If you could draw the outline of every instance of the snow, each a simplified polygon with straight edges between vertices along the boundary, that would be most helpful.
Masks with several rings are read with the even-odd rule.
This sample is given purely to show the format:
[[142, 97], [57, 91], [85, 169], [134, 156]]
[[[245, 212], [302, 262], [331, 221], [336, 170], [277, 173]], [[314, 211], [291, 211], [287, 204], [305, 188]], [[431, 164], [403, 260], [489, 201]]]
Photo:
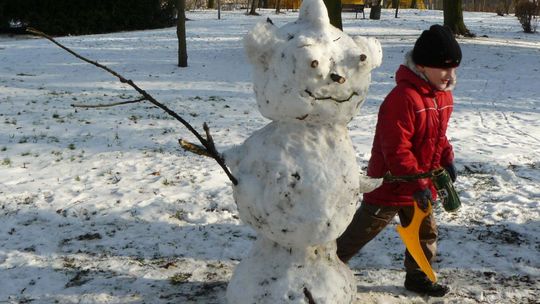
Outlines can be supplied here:
[[[0, 38], [0, 303], [224, 303], [226, 286], [238, 261], [245, 257], [255, 240], [255, 232], [239, 220], [230, 182], [215, 161], [185, 152], [176, 144], [179, 137], [195, 141], [182, 126], [155, 107], [145, 104], [99, 109], [73, 109], [71, 103], [93, 104], [137, 99], [135, 92], [106, 73], [74, 58], [44, 39]], [[404, 290], [403, 247], [394, 228], [389, 226], [348, 263], [357, 278], [357, 303], [535, 303], [540, 290], [540, 113], [539, 87], [540, 79], [540, 34], [524, 34], [516, 17], [465, 12], [466, 25], [480, 37], [473, 39], [459, 39], [464, 54], [454, 95], [456, 103], [448, 134], [454, 146], [459, 177], [456, 185], [464, 206], [456, 213], [446, 213], [439, 207], [435, 210], [440, 232], [439, 253], [435, 267], [442, 282], [450, 284], [452, 291], [443, 299], [427, 299]], [[58, 38], [69, 47], [120, 72], [198, 127], [208, 121], [220, 152], [243, 142], [248, 136], [269, 122], [258, 112], [252, 85], [253, 76], [242, 43], [243, 36], [259, 22], [269, 17], [279, 27], [298, 18], [297, 11], [279, 15], [263, 10], [260, 17], [245, 16], [243, 11], [222, 13], [223, 20], [216, 20], [216, 11], [188, 12], [188, 69], [176, 68], [176, 37], [174, 28], [158, 30]], [[394, 83], [394, 72], [420, 32], [434, 23], [443, 23], [441, 11], [400, 10], [398, 19], [393, 19], [393, 10], [383, 10], [381, 21], [354, 19], [354, 13], [344, 13], [345, 33], [377, 38], [384, 49], [382, 65], [374, 70], [368, 96], [359, 114], [348, 124], [359, 167], [366, 168], [379, 105]]]
[[335, 242], [330, 242], [322, 246], [298, 247], [290, 249], [270, 241], [266, 238], [258, 238], [253, 246], [253, 250], [238, 266], [234, 272], [230, 285], [227, 290], [227, 297], [228, 303], [308, 303], [306, 294], [310, 294], [316, 303], [354, 303], [356, 289], [355, 279], [350, 269], [337, 258]]

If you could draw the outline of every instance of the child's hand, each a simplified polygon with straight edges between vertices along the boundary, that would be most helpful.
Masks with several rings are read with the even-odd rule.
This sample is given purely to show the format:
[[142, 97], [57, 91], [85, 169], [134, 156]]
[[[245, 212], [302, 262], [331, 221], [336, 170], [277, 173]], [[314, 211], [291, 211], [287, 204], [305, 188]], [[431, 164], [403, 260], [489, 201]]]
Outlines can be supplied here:
[[454, 182], [455, 182], [457, 178], [457, 172], [455, 167], [453, 163], [443, 169], [445, 169], [446, 170], [450, 177], [453, 183]]
[[430, 190], [429, 189], [425, 189], [416, 192], [412, 195], [417, 204], [420, 209], [425, 210], [429, 207], [429, 203], [431, 202], [432, 198], [432, 194]]

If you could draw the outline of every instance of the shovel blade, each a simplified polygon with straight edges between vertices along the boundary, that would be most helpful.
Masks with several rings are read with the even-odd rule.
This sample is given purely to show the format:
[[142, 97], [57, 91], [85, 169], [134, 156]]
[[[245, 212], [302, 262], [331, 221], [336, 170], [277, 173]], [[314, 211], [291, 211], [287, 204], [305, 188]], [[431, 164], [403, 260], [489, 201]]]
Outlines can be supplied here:
[[398, 224], [397, 230], [408, 251], [420, 268], [427, 276], [432, 282], [436, 282], [437, 280], [436, 276], [430, 264], [425, 255], [421, 246], [419, 238], [419, 234], [420, 226], [425, 217], [432, 212], [431, 203], [426, 211], [420, 210], [415, 201], [414, 206], [414, 213], [413, 218], [410, 224], [406, 228]]

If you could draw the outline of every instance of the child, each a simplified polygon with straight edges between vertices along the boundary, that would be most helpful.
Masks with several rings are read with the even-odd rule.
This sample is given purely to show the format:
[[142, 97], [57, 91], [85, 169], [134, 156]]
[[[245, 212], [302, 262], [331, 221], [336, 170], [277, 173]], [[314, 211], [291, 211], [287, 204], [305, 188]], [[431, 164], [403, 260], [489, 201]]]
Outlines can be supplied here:
[[[385, 181], [382, 186], [371, 192], [364, 194], [361, 205], [347, 229], [337, 241], [337, 254], [342, 261], [346, 262], [383, 229], [398, 214], [402, 226], [408, 226], [414, 213], [414, 201], [423, 209], [436, 199], [436, 192], [430, 179], [418, 175], [443, 167], [447, 169], [453, 181], [457, 178], [453, 162], [453, 149], [446, 136], [447, 125], [453, 109], [453, 98], [451, 92], [456, 83], [456, 70], [461, 61], [462, 55], [460, 48], [449, 28], [439, 25], [433, 25], [418, 38], [412, 51], [406, 55], [405, 62], [396, 72], [396, 86], [388, 95], [380, 107], [377, 125], [367, 172], [370, 177], [381, 178], [388, 174], [414, 179], [412, 181], [396, 182]], [[431, 282], [418, 266], [407, 250], [404, 261], [406, 273], [405, 288], [421, 294], [438, 297], [445, 295], [450, 290], [447, 286]], [[420, 242], [425, 255], [431, 264], [436, 253], [437, 229], [434, 217], [430, 213], [420, 225]]]

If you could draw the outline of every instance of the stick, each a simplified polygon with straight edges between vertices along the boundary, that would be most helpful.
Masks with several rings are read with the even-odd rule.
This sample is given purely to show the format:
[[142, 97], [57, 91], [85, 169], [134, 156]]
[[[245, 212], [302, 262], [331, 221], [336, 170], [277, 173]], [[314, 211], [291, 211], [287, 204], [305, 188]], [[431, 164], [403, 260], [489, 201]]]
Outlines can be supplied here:
[[119, 79], [121, 83], [127, 84], [130, 86], [143, 96], [143, 99], [148, 101], [161, 109], [184, 125], [190, 132], [194, 134], [208, 152], [211, 157], [215, 159], [225, 172], [233, 184], [237, 186], [238, 182], [237, 179], [231, 174], [224, 161], [221, 155], [216, 151], [215, 146], [209, 133], [209, 129], [205, 122], [205, 131], [208, 139], [203, 138], [200, 133], [195, 130], [191, 124], [190, 124], [176, 113], [158, 101], [152, 96], [144, 90], [139, 87], [131, 80], [126, 79], [125, 77], [106, 66], [82, 56], [63, 45], [50, 36], [33, 28], [27, 28], [26, 31], [33, 34], [40, 36], [47, 39], [74, 56], [82, 60], [106, 71]]
[[213, 158], [213, 156], [203, 147], [184, 140], [183, 139], [179, 139], [178, 141], [180, 145], [183, 149], [192, 153]]
[[309, 304], [316, 304], [316, 302], [315, 302], [311, 293], [307, 287], [304, 287], [303, 292], [308, 301]]
[[71, 104], [72, 107], [87, 108], [99, 108], [110, 107], [127, 104], [136, 103], [146, 100], [146, 98], [141, 98], [139, 99], [130, 101], [126, 101], [108, 104], [98, 104], [94, 105], [78, 104]]

